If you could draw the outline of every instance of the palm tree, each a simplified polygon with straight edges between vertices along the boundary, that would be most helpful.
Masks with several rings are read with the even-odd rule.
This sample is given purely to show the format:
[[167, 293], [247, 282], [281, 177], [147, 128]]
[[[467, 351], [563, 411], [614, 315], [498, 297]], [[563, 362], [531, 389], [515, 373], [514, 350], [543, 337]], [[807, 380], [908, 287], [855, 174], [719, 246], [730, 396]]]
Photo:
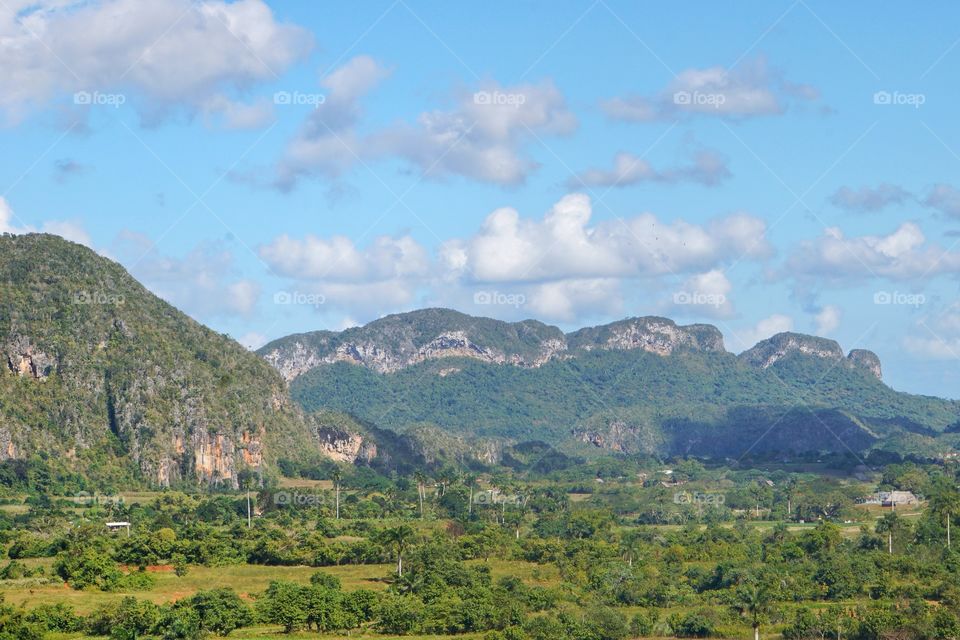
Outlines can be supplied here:
[[795, 477], [789, 476], [782, 486], [784, 494], [787, 500], [787, 518], [788, 520], [792, 519], [792, 500], [797, 488], [797, 481]]
[[340, 469], [335, 469], [331, 475], [331, 478], [333, 482], [335, 493], [335, 507], [336, 519], [340, 519], [340, 492], [342, 476]]
[[414, 477], [417, 483], [419, 506], [420, 514], [420, 518], [423, 519], [424, 515], [425, 484], [427, 479], [425, 475], [419, 470], [415, 472]]
[[900, 517], [894, 512], [889, 512], [877, 521], [875, 529], [877, 533], [887, 533], [888, 537], [888, 553], [892, 555], [893, 551], [893, 539], [894, 535], [900, 532], [906, 525]]
[[468, 514], [472, 516], [474, 493], [474, 489], [476, 488], [478, 479], [475, 474], [469, 474], [463, 480], [469, 490], [469, 495]]
[[402, 577], [403, 565], [402, 560], [404, 551], [407, 549], [414, 535], [414, 530], [408, 525], [403, 524], [396, 527], [386, 529], [381, 532], [380, 536], [380, 540], [383, 545], [393, 547], [397, 556], [397, 572], [398, 576]]
[[960, 493], [951, 481], [945, 478], [941, 478], [936, 481], [930, 493], [929, 506], [931, 511], [938, 519], [942, 518], [946, 520], [946, 538], [947, 548], [951, 549], [951, 522], [953, 515], [960, 511]]
[[766, 621], [773, 608], [774, 599], [772, 591], [765, 585], [755, 580], [751, 580], [742, 584], [737, 588], [733, 607], [738, 613], [749, 621], [754, 633], [754, 640], [759, 640], [760, 636], [759, 630], [762, 622]]

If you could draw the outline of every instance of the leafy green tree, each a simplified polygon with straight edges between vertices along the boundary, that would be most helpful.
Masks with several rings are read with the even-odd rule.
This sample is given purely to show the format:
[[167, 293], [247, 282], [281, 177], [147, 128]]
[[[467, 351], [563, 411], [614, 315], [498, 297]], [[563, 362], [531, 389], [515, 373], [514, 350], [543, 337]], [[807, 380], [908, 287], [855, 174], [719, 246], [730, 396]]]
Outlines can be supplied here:
[[301, 628], [306, 624], [308, 617], [306, 591], [302, 585], [288, 581], [273, 581], [260, 599], [257, 600], [256, 607], [260, 619], [266, 622], [281, 625], [285, 633], [290, 633]]
[[74, 551], [67, 551], [58, 555], [54, 565], [55, 572], [74, 589], [82, 590], [92, 587], [105, 591], [110, 591], [116, 588], [122, 577], [122, 574], [114, 561], [105, 554], [92, 549], [78, 554]]
[[146, 600], [138, 600], [131, 595], [122, 599], [111, 621], [110, 636], [112, 640], [134, 640], [151, 634], [160, 618], [160, 610], [158, 606]]
[[425, 610], [422, 600], [415, 596], [386, 595], [380, 603], [376, 613], [378, 630], [383, 633], [398, 634], [404, 635], [416, 632], [422, 626], [425, 615]]
[[186, 605], [193, 609], [198, 616], [199, 626], [202, 631], [208, 631], [221, 636], [227, 636], [233, 630], [250, 625], [253, 621], [253, 616], [249, 606], [230, 588], [221, 588], [198, 592], [185, 601]]

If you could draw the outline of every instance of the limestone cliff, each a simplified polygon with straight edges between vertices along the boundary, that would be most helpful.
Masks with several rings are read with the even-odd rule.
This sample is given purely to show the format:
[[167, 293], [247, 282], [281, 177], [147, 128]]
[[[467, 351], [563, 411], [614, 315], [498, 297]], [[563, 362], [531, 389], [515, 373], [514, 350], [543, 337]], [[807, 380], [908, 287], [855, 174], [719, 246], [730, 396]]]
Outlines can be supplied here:
[[683, 350], [724, 352], [723, 337], [717, 329], [709, 325], [680, 326], [668, 319], [655, 317], [634, 318], [599, 327], [587, 328], [565, 335], [559, 329], [531, 320], [518, 323], [510, 323], [484, 318], [477, 318], [446, 309], [428, 309], [420, 311], [393, 315], [364, 326], [337, 333], [326, 331], [288, 336], [264, 346], [259, 353], [289, 381], [320, 365], [344, 362], [360, 365], [380, 373], [393, 373], [429, 360], [458, 357], [469, 358], [492, 364], [506, 364], [533, 369], [557, 358], [574, 357], [579, 350], [641, 350], [665, 356]]
[[43, 454], [54, 464], [91, 477], [153, 485], [216, 485], [236, 487], [243, 469], [258, 474], [270, 471], [280, 457], [296, 458], [317, 451], [300, 410], [290, 403], [284, 381], [272, 368], [232, 340], [207, 329], [148, 292], [121, 267], [86, 248], [49, 235], [33, 234], [20, 236], [0, 236], [0, 460]]
[[835, 361], [838, 365], [865, 371], [879, 380], [883, 380], [880, 358], [870, 350], [854, 349], [846, 357], [837, 341], [819, 337], [789, 332], [784, 332], [762, 341], [739, 356], [742, 361], [752, 366], [762, 369], [769, 368], [781, 360], [795, 354]]

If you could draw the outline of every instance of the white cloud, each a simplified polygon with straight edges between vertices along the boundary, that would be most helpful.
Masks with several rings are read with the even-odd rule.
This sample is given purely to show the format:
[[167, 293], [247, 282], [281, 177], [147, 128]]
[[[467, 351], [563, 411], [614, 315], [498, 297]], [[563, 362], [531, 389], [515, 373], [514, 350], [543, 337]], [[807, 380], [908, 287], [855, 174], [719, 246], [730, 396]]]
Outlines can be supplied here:
[[390, 74], [390, 70], [368, 56], [357, 56], [321, 79], [320, 86], [326, 90], [321, 103], [315, 108], [297, 134], [289, 143], [277, 167], [276, 187], [285, 191], [293, 188], [299, 179], [307, 176], [337, 178], [370, 153], [368, 144], [358, 138], [355, 128], [363, 112], [360, 101]]
[[283, 235], [260, 247], [259, 254], [275, 274], [296, 280], [292, 298], [295, 303], [299, 298], [311, 304], [320, 300], [325, 309], [331, 306], [369, 313], [389, 311], [408, 304], [413, 300], [418, 286], [430, 278], [430, 260], [426, 250], [409, 235], [393, 237], [387, 236], [376, 237], [367, 247], [358, 247], [351, 239], [341, 236], [326, 238], [309, 235], [302, 240]]
[[829, 336], [839, 327], [841, 318], [841, 311], [836, 305], [827, 305], [820, 310], [815, 316], [816, 331], [816, 335], [823, 336]]
[[629, 277], [699, 272], [713, 268], [720, 262], [740, 257], [761, 258], [769, 254], [770, 248], [764, 238], [766, 227], [764, 220], [744, 214], [733, 214], [700, 226], [680, 220], [667, 224], [649, 212], [619, 221], [604, 221], [590, 226], [592, 209], [589, 197], [581, 193], [563, 197], [540, 221], [523, 219], [513, 208], [498, 209], [487, 217], [478, 233], [470, 238], [448, 242], [441, 248], [441, 258], [449, 270], [479, 282], [530, 282], [579, 278]]
[[577, 126], [576, 118], [567, 108], [564, 97], [551, 82], [504, 87], [494, 84], [485, 85], [477, 93], [460, 95], [456, 108], [450, 111], [433, 111], [420, 114], [416, 125], [399, 125], [372, 135], [369, 142], [373, 152], [382, 155], [396, 155], [416, 166], [428, 177], [435, 178], [456, 175], [499, 185], [519, 185], [539, 166], [525, 152], [526, 143], [543, 135], [565, 135], [573, 132]]
[[811, 86], [786, 82], [780, 74], [768, 68], [765, 58], [757, 58], [730, 69], [719, 66], [701, 69], [692, 68], [682, 71], [658, 94], [651, 96], [636, 95], [615, 98], [602, 103], [603, 110], [613, 119], [631, 122], [645, 122], [697, 115], [737, 119], [782, 114], [787, 110], [790, 98], [813, 101], [819, 97], [819, 92]]
[[563, 322], [572, 322], [585, 315], [614, 315], [622, 313], [623, 303], [620, 280], [598, 278], [596, 279], [575, 279], [552, 282], [531, 286], [522, 293], [524, 303], [523, 311], [531, 310], [535, 316]]
[[761, 341], [779, 333], [792, 331], [794, 325], [792, 317], [782, 314], [774, 314], [761, 320], [755, 325], [748, 329], [733, 333], [731, 337], [736, 346], [735, 351], [743, 351], [752, 347]]
[[733, 306], [729, 296], [733, 288], [731, 282], [720, 269], [713, 269], [707, 272], [695, 274], [685, 280], [679, 288], [672, 293], [671, 305], [674, 312], [682, 314], [701, 314], [717, 317], [729, 317], [733, 312]]
[[14, 225], [17, 218], [6, 199], [0, 196], [0, 233], [8, 233], [16, 235], [30, 233], [47, 233], [57, 235], [74, 242], [93, 248], [92, 240], [80, 222], [67, 220], [52, 220], [44, 222], [39, 229], [33, 227], [29, 225], [19, 226]]
[[698, 183], [707, 186], [715, 186], [729, 178], [731, 174], [724, 158], [714, 151], [704, 150], [696, 153], [690, 165], [658, 170], [644, 159], [627, 152], [616, 153], [613, 162], [613, 168], [609, 170], [597, 169], [589, 169], [568, 180], [568, 186], [575, 189], [582, 185], [592, 186], [624, 187], [647, 182], [673, 183], [688, 182]]
[[33, 110], [60, 99], [72, 100], [74, 92], [119, 94], [136, 106], [147, 121], [156, 121], [182, 106], [189, 113], [222, 113], [235, 125], [241, 120], [251, 123], [249, 114], [241, 118], [243, 95], [256, 83], [270, 81], [312, 49], [312, 38], [306, 30], [276, 21], [269, 7], [261, 0], [210, 0], [198, 3], [187, 0], [93, 0], [19, 0], [0, 9], [0, 57], [4, 62], [4, 72], [0, 77], [0, 111], [14, 124]]
[[874, 212], [879, 211], [891, 205], [900, 204], [909, 201], [912, 197], [910, 193], [899, 186], [881, 182], [877, 187], [869, 187], [865, 186], [858, 189], [854, 189], [845, 186], [838, 189], [830, 198], [830, 202], [836, 206], [846, 210], [858, 212]]
[[936, 209], [939, 212], [952, 217], [960, 217], [960, 190], [946, 184], [941, 183], [933, 186], [924, 200], [923, 204], [928, 207]]
[[311, 235], [299, 241], [284, 234], [259, 249], [259, 254], [277, 274], [300, 280], [330, 281], [354, 283], [389, 280], [396, 278], [426, 275], [428, 268], [428, 257], [424, 248], [408, 235], [396, 237], [384, 236], [377, 237], [368, 247], [360, 249], [349, 237], [337, 236], [326, 239]]
[[869, 235], [847, 238], [838, 227], [827, 228], [821, 237], [811, 242], [803, 242], [787, 262], [787, 274], [794, 276], [812, 276], [839, 281], [875, 276], [902, 280], [960, 271], [960, 253], [952, 252], [927, 241], [920, 227], [912, 222], [905, 222], [888, 235]]

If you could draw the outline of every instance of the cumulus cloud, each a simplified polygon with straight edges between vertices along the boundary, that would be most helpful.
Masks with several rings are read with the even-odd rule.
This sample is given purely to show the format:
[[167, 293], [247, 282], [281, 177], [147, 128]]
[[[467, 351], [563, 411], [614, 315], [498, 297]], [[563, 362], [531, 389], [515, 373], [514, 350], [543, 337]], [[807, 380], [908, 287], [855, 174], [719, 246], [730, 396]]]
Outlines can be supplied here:
[[312, 304], [336, 305], [368, 311], [381, 311], [410, 303], [420, 283], [429, 276], [430, 260], [426, 250], [409, 235], [395, 237], [383, 236], [376, 238], [366, 247], [359, 247], [349, 238], [336, 236], [326, 239], [311, 235], [299, 240], [283, 235], [260, 247], [259, 254], [276, 274], [297, 281], [295, 295], [286, 295], [283, 299], [295, 302], [299, 299]]
[[183, 107], [191, 114], [225, 115], [229, 123], [252, 122], [249, 113], [241, 118], [243, 96], [253, 84], [274, 79], [313, 47], [309, 32], [297, 26], [278, 23], [263, 0], [210, 0], [198, 3], [190, 0], [158, 0], [150, 2], [135, 0], [17, 0], [0, 4], [0, 57], [4, 62], [4, 72], [0, 78], [0, 110], [11, 124], [19, 121], [32, 110], [59, 99], [71, 101], [74, 93], [85, 92], [89, 95], [121, 95], [136, 105], [145, 119], [154, 122]]
[[353, 283], [388, 280], [394, 278], [426, 275], [428, 267], [428, 257], [424, 248], [408, 235], [398, 237], [382, 236], [376, 238], [367, 248], [360, 248], [349, 238], [340, 235], [325, 239], [312, 235], [300, 240], [283, 235], [259, 249], [260, 255], [278, 275], [305, 280], [323, 280]]
[[577, 121], [566, 105], [564, 97], [550, 81], [538, 84], [525, 84], [508, 87], [489, 84], [476, 93], [460, 95], [456, 108], [448, 111], [437, 110], [421, 114], [414, 125], [399, 125], [370, 136], [370, 145], [376, 154], [399, 156], [418, 168], [426, 177], [437, 178], [454, 175], [505, 186], [522, 184], [539, 165], [524, 151], [530, 139], [544, 135], [566, 135], [577, 129]]
[[361, 56], [352, 60], [323, 81], [329, 93], [288, 146], [278, 168], [277, 186], [287, 191], [303, 176], [336, 179], [360, 161], [400, 158], [416, 168], [429, 178], [440, 179], [450, 176], [461, 176], [483, 182], [507, 186], [520, 184], [539, 166], [524, 150], [535, 136], [569, 134], [576, 128], [577, 122], [558, 89], [550, 82], [503, 87], [493, 84], [485, 85], [481, 92], [460, 94], [453, 109], [424, 112], [412, 123], [398, 123], [361, 136], [357, 131], [362, 98], [390, 73], [369, 57]]
[[855, 189], [845, 186], [838, 189], [830, 198], [830, 202], [839, 208], [855, 212], [874, 212], [879, 211], [891, 205], [898, 205], [908, 201], [912, 198], [911, 194], [899, 186], [886, 183], [882, 183], [875, 187], [866, 186]]
[[665, 88], [655, 95], [634, 95], [607, 100], [600, 105], [610, 118], [630, 122], [646, 122], [690, 116], [709, 116], [736, 119], [783, 114], [792, 100], [816, 100], [820, 94], [813, 86], [786, 82], [781, 74], [769, 68], [764, 58], [756, 58], [731, 69], [718, 66], [701, 69], [692, 68], [682, 71]]
[[568, 186], [573, 189], [585, 186], [625, 187], [648, 182], [655, 182], [671, 184], [686, 182], [698, 183], [705, 186], [716, 186], [731, 176], [726, 159], [715, 151], [703, 150], [696, 153], [689, 165], [657, 170], [646, 160], [628, 152], [620, 152], [614, 156], [612, 169], [589, 169], [568, 180]]
[[407, 305], [419, 298], [462, 301], [462, 306], [499, 304], [497, 311], [525, 313], [560, 321], [572, 321], [578, 317], [621, 313], [626, 297], [637, 293], [629, 284], [642, 284], [648, 291], [663, 290], [665, 280], [684, 275], [691, 290], [710, 296], [705, 306], [689, 310], [710, 315], [728, 315], [732, 309], [727, 297], [733, 287], [721, 270], [723, 263], [743, 258], [760, 261], [770, 255], [764, 220], [739, 212], [698, 225], [681, 220], [666, 222], [649, 213], [622, 220], [593, 223], [590, 198], [581, 194], [570, 194], [559, 201], [540, 219], [525, 219], [513, 208], [493, 210], [474, 234], [445, 241], [432, 253], [410, 236], [381, 236], [363, 247], [345, 237], [278, 237], [258, 250], [261, 257], [277, 275], [290, 279], [297, 292], [323, 297], [325, 305], [342, 305], [349, 312]]
[[947, 216], [960, 218], [960, 191], [953, 186], [941, 183], [933, 186], [923, 201], [924, 205], [934, 209]]
[[822, 336], [829, 336], [839, 327], [841, 318], [841, 311], [836, 305], [827, 305], [817, 312], [814, 318], [816, 330], [816, 334]]
[[754, 346], [759, 342], [779, 333], [792, 331], [794, 326], [793, 318], [783, 314], [774, 314], [760, 320], [753, 327], [731, 334], [736, 351], [744, 351]]
[[733, 306], [729, 296], [733, 288], [732, 284], [721, 269], [713, 269], [707, 272], [695, 274], [685, 280], [679, 288], [673, 292], [671, 301], [673, 310], [678, 313], [689, 314], [693, 313], [717, 317], [727, 317], [733, 314]]
[[837, 227], [827, 228], [821, 237], [813, 241], [803, 242], [787, 261], [787, 273], [796, 276], [812, 276], [836, 281], [849, 280], [874, 276], [901, 280], [960, 271], [960, 253], [949, 251], [927, 241], [920, 227], [912, 222], [905, 222], [888, 235], [867, 235], [847, 238]]
[[252, 314], [260, 298], [261, 286], [256, 281], [241, 277], [236, 269], [232, 252], [215, 243], [206, 243], [198, 245], [182, 258], [161, 254], [149, 238], [136, 232], [124, 231], [118, 237], [115, 245], [122, 261], [134, 276], [155, 294], [193, 316], [203, 319], [238, 315], [245, 316]]
[[531, 286], [523, 290], [524, 312], [528, 309], [536, 316], [563, 322], [572, 322], [584, 315], [613, 315], [621, 313], [623, 306], [623, 298], [620, 281], [612, 278], [594, 278], [592, 279], [572, 279], [545, 283]]
[[740, 213], [716, 219], [705, 225], [692, 224], [681, 220], [665, 223], [649, 212], [624, 220], [590, 223], [592, 209], [589, 197], [581, 193], [563, 197], [541, 220], [522, 219], [514, 208], [502, 208], [490, 213], [475, 236], [446, 242], [441, 250], [441, 257], [448, 269], [476, 280], [488, 282], [557, 280], [571, 278], [629, 277], [698, 272], [711, 269], [719, 262], [739, 257], [762, 258], [769, 254], [770, 248], [764, 237], [766, 225], [762, 219]]

